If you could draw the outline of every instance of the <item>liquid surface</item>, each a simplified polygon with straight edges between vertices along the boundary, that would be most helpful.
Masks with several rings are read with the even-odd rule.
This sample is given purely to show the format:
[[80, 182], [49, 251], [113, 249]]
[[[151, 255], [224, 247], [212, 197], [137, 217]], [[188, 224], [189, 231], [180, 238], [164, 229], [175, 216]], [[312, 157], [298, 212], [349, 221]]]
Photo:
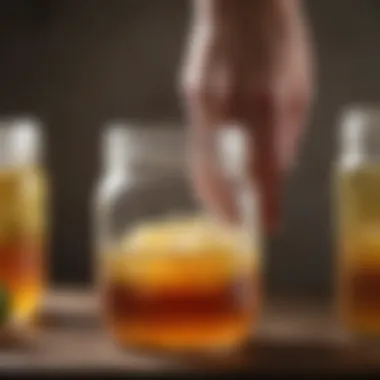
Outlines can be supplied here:
[[229, 230], [224, 230], [200, 220], [187, 220], [165, 221], [139, 227], [125, 236], [115, 252], [107, 253], [104, 293], [105, 316], [110, 329], [116, 340], [122, 344], [171, 349], [225, 348], [241, 343], [248, 335], [256, 320], [259, 306], [259, 289], [257, 252], [253, 252], [248, 241]]
[[338, 215], [339, 237], [338, 245], [339, 249], [339, 298], [342, 321], [347, 329], [357, 334], [372, 335], [380, 336], [380, 165], [368, 164], [346, 173], [340, 173], [338, 180], [339, 211]]

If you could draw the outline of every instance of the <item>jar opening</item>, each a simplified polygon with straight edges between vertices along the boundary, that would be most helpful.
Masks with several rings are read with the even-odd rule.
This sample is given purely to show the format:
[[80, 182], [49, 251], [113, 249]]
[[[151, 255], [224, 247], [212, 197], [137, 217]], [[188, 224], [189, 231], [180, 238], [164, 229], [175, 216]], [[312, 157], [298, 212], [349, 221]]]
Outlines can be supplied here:
[[184, 170], [186, 163], [185, 131], [180, 128], [145, 127], [118, 122], [114, 123], [108, 125], [104, 132], [103, 141], [103, 161], [106, 169], [129, 169], [133, 168], [158, 169], [163, 170], [167, 169]]

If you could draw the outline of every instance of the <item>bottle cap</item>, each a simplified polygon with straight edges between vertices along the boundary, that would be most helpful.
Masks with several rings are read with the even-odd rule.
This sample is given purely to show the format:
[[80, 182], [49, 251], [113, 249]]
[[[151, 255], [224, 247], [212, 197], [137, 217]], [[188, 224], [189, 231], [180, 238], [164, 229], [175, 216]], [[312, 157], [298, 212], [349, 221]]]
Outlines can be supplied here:
[[380, 107], [375, 105], [356, 105], [347, 107], [342, 111], [341, 118], [341, 134], [340, 138], [341, 148], [344, 152], [353, 155], [360, 155], [365, 154], [369, 156], [380, 156]]
[[0, 119], [0, 165], [9, 166], [15, 166], [33, 164], [39, 161], [42, 157], [42, 150], [43, 146], [42, 141], [42, 132], [40, 128], [40, 124], [37, 119], [25, 117], [15, 117], [13, 118], [8, 118]]

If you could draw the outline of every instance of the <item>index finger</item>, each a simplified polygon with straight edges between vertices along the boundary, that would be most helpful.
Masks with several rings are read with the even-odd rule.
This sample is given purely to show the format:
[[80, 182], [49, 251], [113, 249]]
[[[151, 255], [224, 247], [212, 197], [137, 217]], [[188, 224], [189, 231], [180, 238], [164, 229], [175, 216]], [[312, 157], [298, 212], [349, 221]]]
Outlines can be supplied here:
[[266, 228], [270, 233], [277, 227], [280, 216], [280, 196], [283, 185], [283, 174], [279, 157], [278, 130], [281, 126], [282, 113], [280, 101], [268, 92], [258, 95], [253, 99], [251, 105], [246, 113], [245, 127], [247, 128], [248, 150], [248, 169], [250, 178], [257, 180], [257, 184], [259, 188], [261, 200], [262, 218]]

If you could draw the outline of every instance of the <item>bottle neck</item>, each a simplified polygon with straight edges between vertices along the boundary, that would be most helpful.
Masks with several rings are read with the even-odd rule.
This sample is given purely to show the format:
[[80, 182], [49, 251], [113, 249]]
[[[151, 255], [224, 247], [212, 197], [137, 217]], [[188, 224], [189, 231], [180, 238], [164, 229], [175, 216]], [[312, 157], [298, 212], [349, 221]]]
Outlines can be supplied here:
[[343, 114], [343, 119], [341, 127], [341, 145], [340, 149], [343, 160], [351, 162], [376, 161], [380, 161], [380, 109], [374, 108], [369, 108], [359, 107], [361, 108], [350, 109]]
[[38, 126], [34, 121], [27, 119], [10, 119], [8, 120], [0, 120], [0, 170], [7, 170], [18, 169], [28, 167], [39, 166], [43, 158], [42, 156], [43, 152], [42, 136]]

